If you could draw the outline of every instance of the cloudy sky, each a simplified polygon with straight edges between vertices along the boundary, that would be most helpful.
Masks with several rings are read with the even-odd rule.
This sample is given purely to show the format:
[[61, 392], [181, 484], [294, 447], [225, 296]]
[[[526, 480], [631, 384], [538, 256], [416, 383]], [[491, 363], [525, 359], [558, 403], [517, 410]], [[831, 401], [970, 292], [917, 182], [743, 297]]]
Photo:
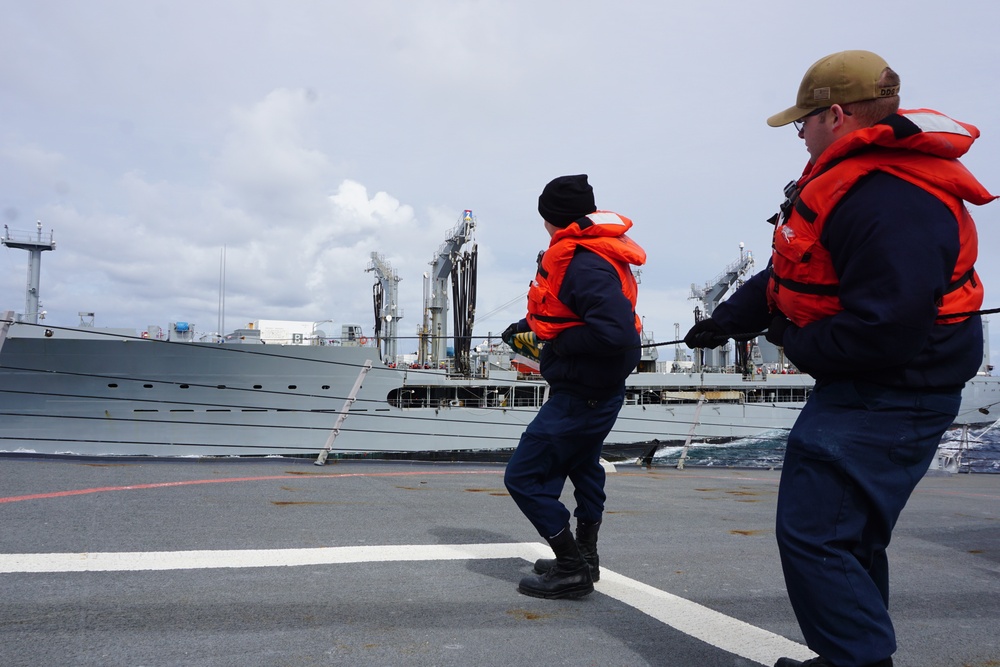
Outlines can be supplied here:
[[[225, 329], [259, 319], [354, 322], [372, 330], [370, 253], [379, 251], [401, 276], [402, 335], [413, 335], [421, 320], [422, 274], [464, 209], [474, 210], [479, 258], [476, 336], [501, 331], [522, 313], [537, 251], [548, 245], [536, 208], [538, 192], [555, 175], [589, 173], [599, 206], [634, 218], [633, 236], [649, 253], [641, 275], [639, 311], [657, 341], [672, 340], [692, 324], [691, 284], [708, 282], [739, 257], [741, 241], [763, 269], [769, 250], [768, 218], [780, 203], [782, 186], [800, 173], [808, 155], [791, 127], [769, 129], [764, 119], [792, 104], [803, 71], [818, 58], [843, 49], [876, 50], [901, 74], [904, 107], [930, 107], [979, 126], [984, 134], [964, 161], [989, 189], [1000, 194], [999, 3], [854, 0], [835, 3], [491, 0], [304, 1], [216, 0], [0, 0], [0, 212], [11, 233], [54, 232], [57, 249], [43, 254], [41, 298], [50, 325], [75, 325], [78, 311], [94, 311], [98, 326], [164, 326], [182, 319], [207, 332], [218, 330], [221, 256], [226, 255]], [[987, 286], [985, 308], [1000, 308], [1000, 202], [973, 211], [981, 230], [980, 272]], [[27, 253], [0, 247], [0, 310], [24, 311]], [[1000, 367], [1000, 317], [994, 316], [991, 359]]]

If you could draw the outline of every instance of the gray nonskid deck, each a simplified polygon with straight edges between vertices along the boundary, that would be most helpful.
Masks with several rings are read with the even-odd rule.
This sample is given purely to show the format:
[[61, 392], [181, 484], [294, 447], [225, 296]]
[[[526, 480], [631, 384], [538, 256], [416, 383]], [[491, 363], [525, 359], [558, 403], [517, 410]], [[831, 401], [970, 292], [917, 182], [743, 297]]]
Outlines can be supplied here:
[[[773, 517], [779, 471], [619, 467], [608, 478], [608, 511], [601, 535], [602, 579], [593, 595], [574, 601], [545, 601], [518, 595], [516, 585], [545, 547], [503, 489], [501, 465], [333, 462], [322, 468], [297, 460], [136, 461], [0, 459], [0, 665], [655, 665], [697, 667], [771, 664], [781, 654], [808, 655], [786, 598], [774, 543]], [[924, 479], [899, 522], [890, 551], [893, 615], [900, 645], [897, 667], [986, 666], [1000, 661], [1000, 475], [941, 475]]]

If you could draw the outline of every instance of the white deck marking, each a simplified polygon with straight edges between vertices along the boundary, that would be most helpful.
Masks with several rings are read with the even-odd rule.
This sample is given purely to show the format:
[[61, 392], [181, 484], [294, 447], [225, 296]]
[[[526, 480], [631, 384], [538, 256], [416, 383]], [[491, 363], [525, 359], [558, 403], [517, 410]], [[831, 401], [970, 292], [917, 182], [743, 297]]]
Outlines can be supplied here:
[[526, 547], [536, 546], [540, 557], [548, 553], [541, 544], [521, 543], [501, 543], [496, 544], [442, 545], [395, 545], [285, 549], [179, 551], [169, 552], [136, 552], [17, 554], [0, 554], [0, 573], [170, 570], [187, 569], [233, 568], [292, 566], [389, 561], [415, 561], [526, 558]]
[[[393, 545], [288, 549], [139, 552], [0, 554], [0, 574], [27, 573], [99, 572], [297, 566], [368, 562], [456, 560], [519, 558], [531, 562], [540, 557], [551, 557], [551, 550], [542, 543], [496, 543], [492, 544], [424, 545]], [[803, 645], [680, 597], [655, 588], [602, 567], [596, 591], [615, 599], [665, 624], [715, 647], [763, 665], [772, 665], [778, 657], [785, 656], [800, 660], [813, 657], [813, 653]]]
[[663, 623], [713, 646], [758, 663], [770, 666], [780, 657], [788, 657], [803, 661], [816, 656], [805, 646], [737, 619], [725, 615], [691, 601], [658, 589], [601, 567], [600, 580], [596, 586], [596, 590], [640, 611]]

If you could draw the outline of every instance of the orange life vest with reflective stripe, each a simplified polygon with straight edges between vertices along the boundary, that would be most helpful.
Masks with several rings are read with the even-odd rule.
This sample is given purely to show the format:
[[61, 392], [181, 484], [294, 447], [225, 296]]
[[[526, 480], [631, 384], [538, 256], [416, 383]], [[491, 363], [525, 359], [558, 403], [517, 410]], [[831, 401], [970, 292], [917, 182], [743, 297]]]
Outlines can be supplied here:
[[983, 301], [983, 288], [974, 268], [978, 250], [976, 226], [963, 201], [981, 205], [996, 199], [955, 158], [965, 153], [980, 133], [974, 126], [960, 123], [931, 110], [902, 111], [877, 125], [856, 131], [836, 142], [798, 182], [782, 211], [775, 219], [771, 273], [767, 292], [770, 309], [779, 311], [800, 327], [843, 310], [838, 295], [839, 283], [829, 252], [820, 242], [825, 223], [839, 201], [861, 179], [875, 171], [886, 172], [914, 184], [940, 199], [954, 215], [958, 225], [960, 251], [949, 285], [939, 304], [937, 321], [954, 323], [966, 318], [947, 316], [979, 310]]
[[[609, 262], [616, 270], [621, 281], [623, 294], [631, 302], [634, 314], [637, 298], [637, 284], [629, 265], [643, 265], [646, 259], [645, 250], [624, 234], [633, 224], [630, 219], [609, 211], [597, 211], [575, 221], [552, 236], [549, 248], [539, 255], [537, 274], [528, 291], [528, 323], [540, 340], [550, 340], [566, 329], [584, 324], [580, 317], [557, 298], [568, 267], [578, 247], [594, 252]], [[637, 332], [641, 332], [641, 319], [635, 314], [635, 325]]]

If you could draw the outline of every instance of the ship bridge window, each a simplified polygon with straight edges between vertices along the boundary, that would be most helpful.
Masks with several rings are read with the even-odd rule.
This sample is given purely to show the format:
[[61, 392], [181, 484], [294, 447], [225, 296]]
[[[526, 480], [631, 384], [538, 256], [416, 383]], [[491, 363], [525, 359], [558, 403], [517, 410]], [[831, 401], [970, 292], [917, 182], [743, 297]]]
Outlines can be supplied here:
[[657, 404], [661, 403], [661, 395], [659, 391], [648, 389], [633, 391], [626, 394], [625, 403], [629, 405], [644, 405]]
[[764, 388], [748, 390], [746, 399], [748, 403], [788, 403], [792, 402], [797, 403], [805, 402], [811, 392], [811, 388], [801, 387], [766, 387]]
[[645, 405], [661, 403], [661, 396], [659, 392], [652, 390], [645, 390], [640, 393], [639, 403]]
[[410, 387], [400, 388], [391, 390], [387, 396], [387, 401], [391, 406], [399, 408], [417, 408], [428, 407], [428, 399], [429, 387]]
[[541, 387], [520, 387], [477, 385], [475, 386], [408, 386], [391, 390], [386, 399], [389, 405], [398, 408], [455, 408], [460, 407], [483, 408], [534, 407], [540, 406]]
[[540, 407], [541, 401], [544, 389], [540, 386], [532, 386], [530, 387], [514, 387], [511, 402], [512, 407]]

